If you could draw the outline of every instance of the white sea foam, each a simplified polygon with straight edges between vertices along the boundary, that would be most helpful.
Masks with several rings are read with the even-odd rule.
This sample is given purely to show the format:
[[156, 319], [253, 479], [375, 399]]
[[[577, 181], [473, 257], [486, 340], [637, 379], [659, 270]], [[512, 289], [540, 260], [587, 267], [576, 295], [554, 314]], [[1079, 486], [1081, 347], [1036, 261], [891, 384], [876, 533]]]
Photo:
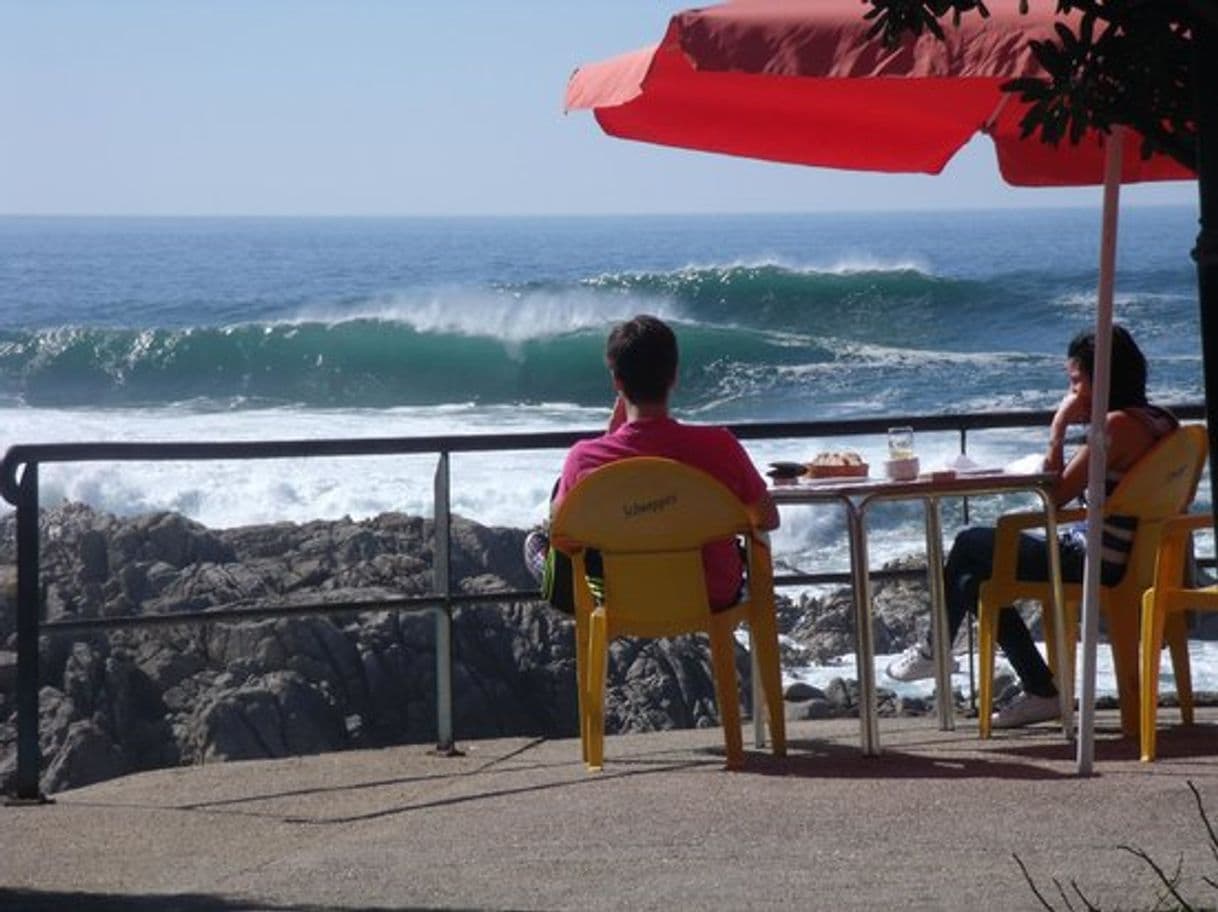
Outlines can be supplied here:
[[[784, 687], [799, 681], [823, 689], [833, 678], [842, 677], [852, 680], [858, 676], [854, 654], [847, 654], [820, 665], [810, 665], [784, 670]], [[1190, 640], [1189, 645], [1191, 679], [1194, 692], [1218, 692], [1218, 641]], [[934, 679], [911, 682], [899, 682], [888, 677], [884, 670], [897, 655], [877, 655], [874, 672], [876, 686], [890, 690], [901, 696], [932, 698], [934, 690]], [[1110, 649], [1106, 644], [1100, 644], [1096, 652], [1096, 693], [1100, 696], [1115, 696], [1117, 691]], [[952, 687], [967, 694], [969, 690], [969, 663], [967, 655], [958, 655], [960, 671], [952, 676]], [[1176, 687], [1172, 666], [1165, 656], [1160, 665], [1160, 693], [1175, 693]], [[996, 664], [1000, 672], [1013, 673], [999, 654]], [[1178, 718], [1178, 710], [1160, 709], [1162, 718]], [[971, 661], [975, 674], [980, 662], [975, 652]], [[1038, 644], [1043, 654], [1044, 644]], [[1075, 694], [1080, 690], [1076, 682]]]
[[537, 289], [481, 289], [454, 286], [407, 293], [386, 294], [340, 309], [331, 304], [306, 306], [290, 319], [278, 322], [290, 324], [315, 322], [333, 325], [356, 320], [376, 320], [406, 325], [421, 333], [443, 333], [475, 337], [489, 337], [515, 342], [551, 337], [592, 329], [597, 330], [644, 310], [674, 321], [680, 321], [682, 314], [671, 301], [650, 297], [644, 302], [634, 295], [624, 294], [614, 298], [569, 288], [556, 291]]
[[929, 265], [922, 260], [913, 258], [887, 259], [864, 253], [857, 253], [837, 260], [827, 267], [806, 267], [809, 272], [822, 272], [837, 275], [848, 275], [864, 273], [899, 272], [916, 272], [928, 277], [934, 275]]
[[[431, 516], [436, 457], [428, 455], [247, 461], [53, 464], [41, 468], [42, 502], [47, 506], [67, 497], [122, 515], [158, 510], [175, 509], [209, 526], [224, 527], [277, 520], [303, 521], [351, 516], [359, 519], [392, 509]], [[195, 413], [166, 409], [115, 412], [23, 409], [6, 410], [0, 449], [19, 442], [260, 440], [439, 435], [459, 433], [504, 433], [598, 426], [604, 423], [606, 411], [556, 405], [523, 410], [454, 405], [443, 407], [342, 411], [287, 409]], [[561, 464], [562, 451], [454, 455], [451, 467], [454, 511], [489, 524], [527, 526], [538, 519]]]
[[583, 284], [591, 287], [616, 286], [626, 281], [663, 277], [681, 280], [704, 276], [719, 276], [721, 281], [736, 273], [758, 271], [771, 269], [808, 277], [823, 276], [842, 276], [914, 272], [929, 278], [936, 277], [929, 265], [922, 259], [911, 257], [883, 257], [860, 251], [825, 262], [798, 261], [775, 255], [768, 255], [718, 262], [690, 262], [677, 269], [654, 272], [635, 271], [616, 273], [603, 273], [584, 280]]
[[[959, 365], [991, 368], [998, 363], [1033, 364], [1048, 357], [1019, 351], [993, 351], [963, 352], [933, 349], [919, 349], [864, 343], [842, 338], [822, 337], [818, 341], [828, 349], [837, 353], [839, 359], [888, 366], [923, 368], [933, 364]], [[1062, 360], [1055, 355], [1051, 360], [1056, 364]]]
[[[432, 515], [435, 455], [246, 461], [50, 464], [40, 470], [42, 504], [49, 505], [64, 499], [78, 500], [121, 515], [174, 509], [213, 528], [263, 522], [365, 517], [392, 510]], [[259, 440], [410, 436], [600, 428], [608, 410], [552, 404], [526, 408], [465, 405], [377, 410], [332, 410], [288, 409], [191, 411], [171, 408], [120, 411], [4, 409], [0, 449], [19, 442]], [[562, 466], [563, 450], [454, 454], [451, 464], [453, 510], [485, 524], [527, 527], [543, 518], [552, 484]], [[803, 568], [844, 570], [848, 567], [843, 520], [837, 508], [788, 509], [775, 538], [776, 557]], [[878, 437], [751, 441], [746, 446], [757, 465], [782, 460], [804, 460], [822, 449], [855, 448], [875, 466], [883, 459], [884, 440]], [[879, 512], [872, 534], [872, 556], [876, 565], [920, 547], [920, 522], [888, 521]], [[1002, 464], [1027, 451], [1027, 443], [1008, 431], [970, 434], [970, 452], [980, 464]], [[958, 450], [955, 434], [919, 434], [918, 449], [927, 467], [947, 463]]]
[[[1196, 295], [1175, 293], [1164, 293], [1144, 291], [1115, 291], [1113, 297], [1113, 306], [1116, 313], [1135, 312], [1194, 300]], [[1053, 304], [1064, 311], [1094, 318], [1096, 303], [1096, 288], [1061, 293], [1053, 298]]]

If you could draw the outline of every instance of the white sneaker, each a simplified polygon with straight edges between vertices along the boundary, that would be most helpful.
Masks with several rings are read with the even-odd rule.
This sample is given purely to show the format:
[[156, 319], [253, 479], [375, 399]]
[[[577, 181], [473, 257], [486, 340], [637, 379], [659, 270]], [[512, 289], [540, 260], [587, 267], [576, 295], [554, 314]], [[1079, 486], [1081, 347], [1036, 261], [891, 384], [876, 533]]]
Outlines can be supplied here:
[[[887, 666], [886, 673], [892, 679], [905, 682], [910, 682], [935, 677], [935, 662], [933, 656], [923, 653], [923, 645], [913, 645], [908, 648], [896, 659]], [[955, 674], [959, 669], [957, 662], [953, 657], [949, 663], [949, 673]]]
[[991, 727], [1001, 729], [1021, 727], [1036, 723], [1058, 719], [1060, 715], [1060, 700], [1058, 696], [1048, 697], [1022, 693], [1000, 710], [992, 715]]

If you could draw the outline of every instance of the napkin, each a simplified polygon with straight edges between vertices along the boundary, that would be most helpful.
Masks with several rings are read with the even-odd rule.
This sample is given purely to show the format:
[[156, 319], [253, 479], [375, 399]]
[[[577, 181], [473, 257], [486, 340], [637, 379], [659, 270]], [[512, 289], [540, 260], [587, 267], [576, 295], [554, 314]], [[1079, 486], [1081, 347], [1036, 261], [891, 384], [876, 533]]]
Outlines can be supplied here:
[[953, 459], [945, 461], [945, 467], [958, 473], [962, 473], [975, 472], [982, 467], [974, 461], [965, 453], [959, 453]]
[[1044, 471], [1044, 454], [1032, 453], [1017, 459], [1005, 466], [1005, 472], [1013, 474], [1034, 474]]

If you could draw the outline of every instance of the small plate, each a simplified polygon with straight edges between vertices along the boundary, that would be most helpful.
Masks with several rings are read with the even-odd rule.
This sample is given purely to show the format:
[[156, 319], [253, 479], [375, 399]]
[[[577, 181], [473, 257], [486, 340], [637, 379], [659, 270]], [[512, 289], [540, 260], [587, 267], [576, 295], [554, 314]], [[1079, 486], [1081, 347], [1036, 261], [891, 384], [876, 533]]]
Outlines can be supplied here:
[[830, 476], [814, 478], [805, 477], [798, 480], [798, 487], [833, 487], [851, 485], [862, 485], [877, 481], [869, 476]]

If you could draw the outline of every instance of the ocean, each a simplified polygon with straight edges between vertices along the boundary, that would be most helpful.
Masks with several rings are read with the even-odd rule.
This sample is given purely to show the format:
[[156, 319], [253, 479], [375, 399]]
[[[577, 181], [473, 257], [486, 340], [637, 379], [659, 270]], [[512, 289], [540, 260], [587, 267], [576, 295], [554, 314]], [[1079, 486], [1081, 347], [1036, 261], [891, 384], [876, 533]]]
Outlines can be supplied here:
[[[603, 362], [603, 339], [613, 322], [639, 312], [655, 313], [675, 324], [683, 357], [673, 408], [681, 419], [710, 423], [847, 418], [1054, 407], [1064, 392], [1063, 356], [1069, 338], [1093, 322], [1099, 228], [1099, 208], [915, 213], [535, 218], [182, 218], [0, 217], [0, 445], [50, 441], [299, 439], [597, 428], [607, 420], [612, 394]], [[41, 474], [43, 504], [69, 497], [120, 514], [172, 509], [217, 528], [266, 521], [369, 516], [389, 509], [430, 515], [433, 456], [338, 460], [47, 466]], [[1202, 400], [1195, 267], [1189, 256], [1198, 226], [1190, 207], [1129, 207], [1121, 219], [1116, 311], [1149, 355], [1152, 398], [1165, 404]], [[562, 452], [456, 455], [453, 466], [453, 509], [482, 523], [526, 527], [541, 519]], [[779, 561], [806, 569], [846, 569], [842, 521], [833, 510], [791, 510], [774, 541]], [[920, 546], [921, 525], [907, 508], [874, 513], [871, 551], [875, 564]], [[1041, 450], [1044, 435], [1023, 431], [970, 434], [970, 456], [998, 466]], [[756, 462], [806, 458], [820, 448], [850, 446], [876, 462], [886, 444], [880, 438], [748, 444]], [[958, 440], [950, 435], [923, 435], [916, 446], [925, 467], [953, 456]], [[976, 505], [975, 520], [1006, 505]]]

